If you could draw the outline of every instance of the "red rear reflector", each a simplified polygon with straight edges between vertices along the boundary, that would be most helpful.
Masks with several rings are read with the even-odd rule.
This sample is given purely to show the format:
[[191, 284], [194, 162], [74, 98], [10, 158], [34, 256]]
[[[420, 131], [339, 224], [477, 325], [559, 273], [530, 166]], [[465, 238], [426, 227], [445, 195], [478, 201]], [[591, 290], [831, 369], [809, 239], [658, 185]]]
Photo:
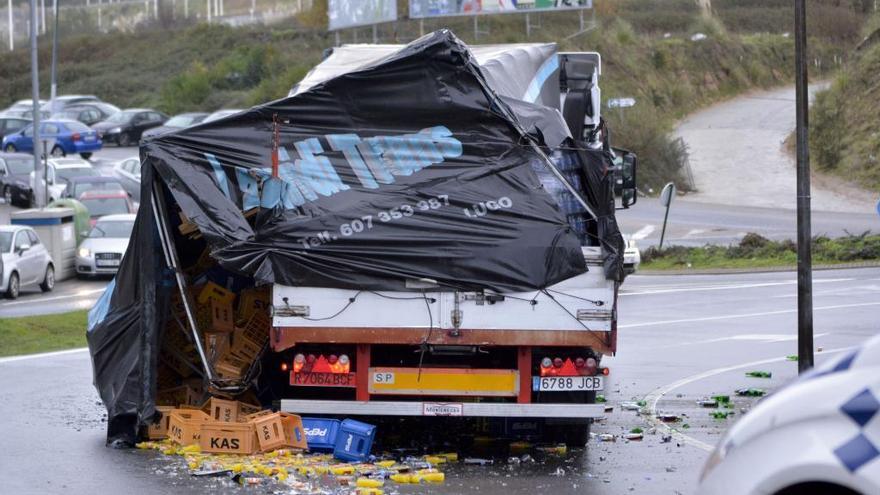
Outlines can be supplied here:
[[606, 376], [610, 374], [610, 369], [608, 368], [602, 368], [601, 373]]

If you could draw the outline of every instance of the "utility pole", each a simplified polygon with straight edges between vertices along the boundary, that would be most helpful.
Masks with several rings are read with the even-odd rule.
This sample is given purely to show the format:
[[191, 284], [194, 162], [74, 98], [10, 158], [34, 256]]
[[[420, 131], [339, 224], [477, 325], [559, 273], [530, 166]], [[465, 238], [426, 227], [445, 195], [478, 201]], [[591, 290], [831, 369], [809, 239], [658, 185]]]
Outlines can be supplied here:
[[41, 27], [40, 32], [41, 34], [45, 34], [46, 30], [46, 23], [45, 4], [45, 0], [41, 0], [41, 8], [40, 25]]
[[806, 29], [806, 9], [805, 0], [795, 0], [796, 96], [796, 137], [797, 159], [797, 223], [798, 273], [798, 364], [801, 373], [811, 368], [814, 362], [813, 345], [812, 265], [811, 260], [811, 209], [810, 174], [808, 139], [808, 107], [809, 101], [806, 53], [807, 48]]
[[8, 15], [9, 37], [9, 50], [12, 51], [14, 50], [14, 36], [13, 9], [12, 0], [8, 0]]
[[34, 154], [33, 152], [35, 182], [34, 183], [34, 195], [37, 207], [41, 207], [45, 206], [45, 199], [44, 188], [39, 186], [39, 178], [44, 177], [44, 168], [39, 151], [41, 148], [39, 131], [40, 125], [39, 81], [38, 62], [37, 39], [38, 14], [37, 11], [37, 0], [30, 0], [31, 27], [30, 36], [32, 90], [33, 113], [32, 130], [33, 136]]
[[207, 22], [211, 24], [211, 10], [212, 0], [206, 0], [206, 14]]
[[50, 115], [55, 113], [55, 104], [57, 84], [56, 73], [57, 59], [58, 39], [59, 17], [58, 0], [53, 0], [53, 15], [54, 19], [53, 36], [51, 67], [50, 98]]

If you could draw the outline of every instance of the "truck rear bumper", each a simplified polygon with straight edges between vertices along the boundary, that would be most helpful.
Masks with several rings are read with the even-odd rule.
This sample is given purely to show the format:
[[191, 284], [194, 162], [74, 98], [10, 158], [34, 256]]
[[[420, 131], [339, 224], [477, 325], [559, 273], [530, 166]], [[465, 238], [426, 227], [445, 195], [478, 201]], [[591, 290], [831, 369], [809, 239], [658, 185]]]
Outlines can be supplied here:
[[312, 414], [378, 416], [437, 416], [490, 417], [555, 418], [569, 418], [582, 419], [603, 417], [605, 407], [601, 404], [532, 404], [510, 403], [448, 403], [410, 401], [356, 401], [283, 399], [280, 404], [280, 411], [301, 414]]

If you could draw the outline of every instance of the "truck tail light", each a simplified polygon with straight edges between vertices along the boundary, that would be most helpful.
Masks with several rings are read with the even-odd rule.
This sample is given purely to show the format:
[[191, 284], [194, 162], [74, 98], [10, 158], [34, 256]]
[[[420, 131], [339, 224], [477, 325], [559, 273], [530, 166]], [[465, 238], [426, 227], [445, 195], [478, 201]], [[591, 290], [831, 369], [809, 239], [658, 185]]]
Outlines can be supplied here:
[[562, 368], [564, 364], [564, 362], [561, 357], [557, 357], [553, 359], [553, 366], [556, 368]]
[[303, 354], [299, 353], [299, 354], [295, 355], [293, 363], [293, 369], [294, 373], [301, 372], [306, 362], [306, 358]]
[[284, 372], [288, 371], [289, 368], [287, 363], [286, 362], [282, 362], [280, 366], [282, 372]]
[[597, 371], [598, 364], [595, 358], [590, 357], [585, 360], [584, 370], [587, 375], [595, 375]]
[[350, 373], [350, 358], [345, 354], [341, 354], [338, 359], [338, 363], [341, 369], [341, 373]]
[[554, 374], [553, 361], [548, 357], [544, 357], [540, 364], [540, 376], [546, 376]]

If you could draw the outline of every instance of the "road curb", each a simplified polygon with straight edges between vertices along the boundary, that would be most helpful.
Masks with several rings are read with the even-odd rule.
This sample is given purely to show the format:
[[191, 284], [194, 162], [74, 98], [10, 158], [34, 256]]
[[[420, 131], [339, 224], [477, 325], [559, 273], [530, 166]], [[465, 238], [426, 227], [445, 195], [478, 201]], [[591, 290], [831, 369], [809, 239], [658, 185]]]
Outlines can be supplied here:
[[0, 358], [0, 365], [12, 362], [34, 359], [44, 358], [77, 353], [88, 351], [88, 347], [77, 348], [64, 350], [41, 353], [11, 356]]
[[[763, 273], [797, 271], [797, 266], [779, 266], [777, 267], [743, 268], [689, 269], [653, 270], [639, 270], [636, 274], [653, 276], [658, 275], [709, 275], [732, 274]], [[848, 269], [869, 268], [880, 267], [880, 261], [872, 261], [868, 262], [817, 265], [813, 265], [813, 270], [825, 270]]]

